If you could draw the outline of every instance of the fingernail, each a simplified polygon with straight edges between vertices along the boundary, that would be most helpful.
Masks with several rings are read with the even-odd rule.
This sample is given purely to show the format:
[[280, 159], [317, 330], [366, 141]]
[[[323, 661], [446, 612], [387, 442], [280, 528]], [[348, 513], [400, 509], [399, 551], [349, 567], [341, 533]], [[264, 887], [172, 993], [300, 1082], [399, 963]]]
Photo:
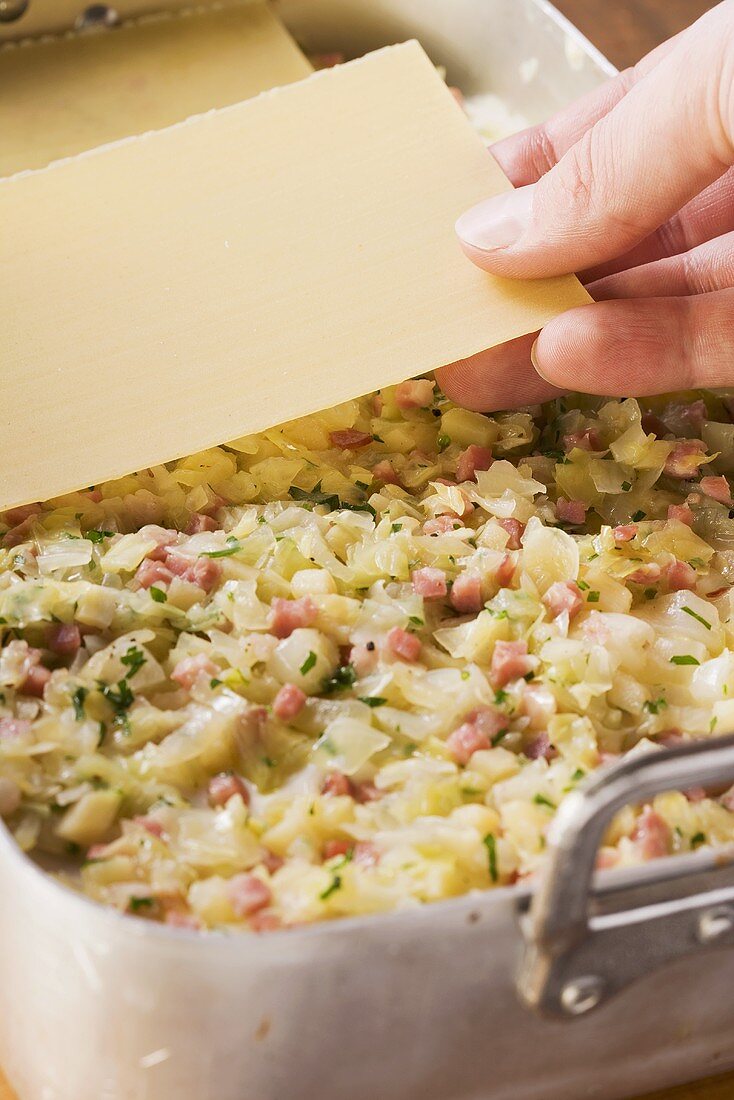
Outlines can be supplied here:
[[550, 381], [544, 373], [539, 363], [537, 351], [540, 336], [534, 342], [531, 348], [530, 355], [532, 365], [538, 375], [546, 381]]
[[490, 251], [511, 247], [522, 237], [530, 224], [534, 186], [528, 185], [507, 192], [479, 203], [463, 214], [456, 223], [456, 231], [461, 240], [468, 245], [481, 250]]

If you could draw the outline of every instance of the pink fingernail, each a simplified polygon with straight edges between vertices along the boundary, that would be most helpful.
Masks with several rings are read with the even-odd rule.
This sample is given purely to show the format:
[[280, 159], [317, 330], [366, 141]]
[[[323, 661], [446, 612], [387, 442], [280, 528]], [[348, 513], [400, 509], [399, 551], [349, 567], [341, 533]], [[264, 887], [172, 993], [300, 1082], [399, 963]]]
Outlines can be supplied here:
[[517, 243], [529, 227], [531, 216], [534, 185], [528, 185], [507, 192], [477, 204], [461, 216], [456, 223], [456, 231], [461, 240], [468, 245], [481, 250], [490, 251], [507, 248]]

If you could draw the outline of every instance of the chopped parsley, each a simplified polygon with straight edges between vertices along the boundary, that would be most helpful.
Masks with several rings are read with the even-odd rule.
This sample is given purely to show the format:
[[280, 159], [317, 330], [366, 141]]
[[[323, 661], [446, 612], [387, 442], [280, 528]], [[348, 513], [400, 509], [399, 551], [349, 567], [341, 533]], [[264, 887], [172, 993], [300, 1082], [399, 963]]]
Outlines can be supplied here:
[[348, 663], [339, 667], [332, 675], [325, 680], [322, 689], [323, 694], [329, 695], [352, 687], [357, 679], [357, 674], [352, 664]]
[[98, 680], [98, 687], [100, 692], [113, 709], [116, 718], [120, 720], [125, 729], [129, 729], [127, 711], [134, 701], [134, 696], [125, 678], [117, 683], [117, 690], [111, 685]]
[[499, 877], [497, 864], [496, 837], [492, 834], [488, 834], [484, 837], [483, 842], [487, 849], [488, 857], [488, 866], [490, 878], [493, 883], [497, 883]]
[[102, 531], [93, 529], [84, 533], [83, 537], [93, 543], [99, 543], [108, 538], [113, 537], [114, 532], [108, 531]]
[[461, 671], [461, 678], [464, 682], [465, 681], [470, 679], [470, 673], [468, 669], [464, 669], [462, 670]]
[[495, 692], [495, 703], [500, 706], [506, 703], [509, 698], [509, 694], [503, 689], [497, 689]]
[[600, 592], [596, 590], [592, 591], [589, 591], [587, 598], [587, 602], [592, 603], [598, 603], [600, 599]]
[[627, 481], [624, 481], [621, 486], [622, 491], [625, 492], [629, 492], [631, 489], [631, 483]]
[[133, 677], [142, 667], [146, 662], [146, 657], [138, 647], [133, 645], [126, 652], [120, 659], [122, 664], [128, 668], [127, 677]]
[[548, 808], [555, 811], [556, 807], [555, 804], [549, 799], [545, 796], [539, 793], [536, 793], [533, 798], [533, 802], [537, 805], [543, 806]]
[[701, 663], [693, 656], [689, 654], [685, 654], [683, 655], [676, 655], [670, 658], [670, 663], [680, 666], [692, 665], [697, 666]]
[[494, 748], [502, 742], [509, 732], [509, 728], [506, 728], [501, 730], [491, 738], [491, 744]]
[[646, 518], [646, 512], [641, 510], [637, 510], [631, 517], [633, 522], [638, 522]]
[[310, 492], [293, 486], [289, 490], [289, 495], [292, 500], [313, 506], [322, 505], [330, 511], [341, 509], [346, 509], [354, 511], [365, 511], [375, 516], [376, 514], [374, 508], [366, 502], [356, 503], [347, 502], [340, 499], [338, 494], [329, 494], [322, 492], [320, 480]]
[[692, 836], [690, 842], [691, 848], [694, 849], [706, 843], [707, 838], [704, 832], [698, 832]]
[[342, 879], [339, 874], [335, 874], [332, 879], [331, 883], [329, 885], [319, 896], [320, 900], [326, 900], [342, 887]]
[[304, 676], [315, 667], [317, 660], [317, 655], [312, 651], [310, 651], [300, 667], [300, 674]]
[[707, 620], [697, 613], [691, 608], [687, 606], [683, 606], [681, 610], [697, 621], [707, 629], [711, 631], [711, 624]]
[[645, 701], [642, 708], [650, 714], [655, 715], [659, 714], [661, 710], [665, 709], [668, 705], [666, 699], [662, 696], [657, 699]]
[[368, 696], [366, 697], [359, 697], [359, 700], [370, 708], [377, 708], [387, 704], [387, 698], [376, 696]]
[[402, 524], [397, 522], [391, 524], [391, 533], [396, 533], [402, 530]]
[[150, 910], [155, 904], [155, 899], [151, 897], [130, 897], [128, 907], [131, 912], [136, 913], [145, 910]]
[[449, 436], [445, 434], [439, 434], [436, 441], [438, 450], [440, 452], [444, 451], [451, 444], [451, 440]]
[[415, 626], [422, 627], [424, 626], [424, 620], [417, 616], [411, 615], [408, 619], [409, 623]]
[[74, 709], [75, 717], [77, 721], [82, 721], [86, 718], [84, 704], [88, 693], [88, 689], [82, 686], [78, 686], [72, 693], [71, 698]]
[[148, 591], [154, 602], [159, 603], [163, 603], [167, 602], [167, 595], [165, 591], [155, 586], [151, 586]]
[[590, 585], [586, 582], [582, 580], [578, 580], [577, 583], [578, 588], [582, 591], [587, 591], [590, 589]]
[[213, 559], [226, 557], [234, 555], [242, 549], [241, 542], [230, 536], [227, 540], [228, 545], [224, 548], [220, 550], [204, 552], [203, 556]]

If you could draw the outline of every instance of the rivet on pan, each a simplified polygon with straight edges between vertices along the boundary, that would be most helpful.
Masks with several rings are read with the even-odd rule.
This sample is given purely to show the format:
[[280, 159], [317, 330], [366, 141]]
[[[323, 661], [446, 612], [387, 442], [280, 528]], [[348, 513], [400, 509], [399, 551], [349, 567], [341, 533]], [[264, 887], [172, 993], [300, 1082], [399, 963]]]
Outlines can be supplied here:
[[112, 27], [119, 23], [120, 19], [118, 12], [112, 7], [106, 4], [96, 3], [89, 6], [78, 16], [75, 22], [75, 28], [78, 30], [87, 29], [95, 27]]
[[709, 944], [717, 941], [734, 930], [734, 910], [727, 906], [719, 906], [706, 911], [699, 916], [697, 933], [699, 941], [703, 944]]
[[10, 23], [19, 19], [26, 11], [28, 7], [28, 0], [0, 0], [0, 22], [5, 23]]
[[563, 987], [560, 998], [562, 1007], [569, 1015], [578, 1016], [590, 1011], [596, 1007], [602, 999], [604, 988], [604, 980], [594, 974], [580, 977], [569, 982]]

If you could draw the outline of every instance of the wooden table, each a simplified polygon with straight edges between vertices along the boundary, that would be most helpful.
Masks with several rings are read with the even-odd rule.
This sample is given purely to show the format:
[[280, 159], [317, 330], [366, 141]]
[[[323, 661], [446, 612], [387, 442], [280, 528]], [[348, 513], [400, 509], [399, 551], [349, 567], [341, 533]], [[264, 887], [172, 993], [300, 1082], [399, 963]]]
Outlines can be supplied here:
[[[624, 68], [633, 63], [660, 42], [679, 31], [715, 4], [709, 0], [556, 0], [556, 4], [617, 67]], [[731, 1100], [734, 1096], [734, 1075], [728, 1075], [648, 1096], [643, 1100]], [[0, 1074], [0, 1100], [16, 1100], [14, 1095]], [[93, 1100], [81, 1096], [79, 1100]]]

